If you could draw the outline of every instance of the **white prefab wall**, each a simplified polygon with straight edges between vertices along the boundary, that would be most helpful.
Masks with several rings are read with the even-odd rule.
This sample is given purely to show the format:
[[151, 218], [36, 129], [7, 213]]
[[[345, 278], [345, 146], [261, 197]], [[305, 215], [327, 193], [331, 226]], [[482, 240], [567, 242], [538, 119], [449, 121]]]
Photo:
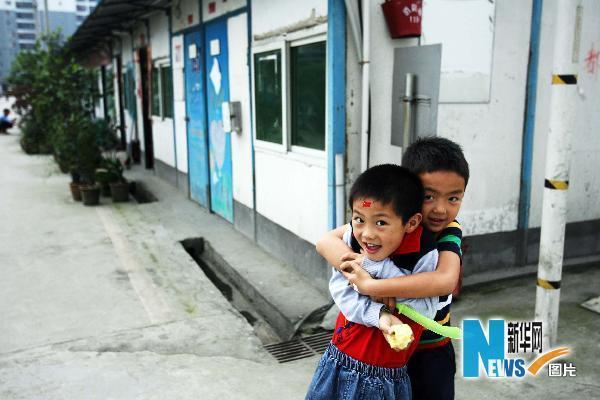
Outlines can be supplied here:
[[97, 89], [99, 93], [102, 93], [102, 96], [99, 97], [95, 105], [94, 113], [97, 118], [105, 118], [104, 111], [104, 94], [105, 96], [104, 89], [102, 83], [102, 78], [101, 67], [98, 67], [95, 71], [96, 73]]
[[200, 8], [198, 0], [183, 0], [175, 2], [172, 6], [172, 29], [174, 33], [184, 29], [191, 27], [199, 23], [199, 10]]
[[[159, 160], [170, 166], [175, 167], [175, 141], [172, 118], [163, 118], [152, 115], [152, 128], [154, 155], [155, 159]], [[150, 19], [150, 39], [151, 55], [154, 67], [161, 66], [170, 66], [168, 18], [165, 13], [154, 14]]]
[[[146, 146], [144, 138], [144, 127], [143, 114], [142, 91], [141, 75], [140, 62], [137, 50], [139, 47], [146, 46], [148, 38], [146, 34], [147, 31], [144, 23], [137, 23], [133, 30], [133, 43], [135, 51], [134, 55], [135, 69], [135, 94], [137, 109], [137, 137], [140, 142], [140, 147], [142, 151], [145, 151]], [[152, 56], [149, 51], [148, 57]]]
[[[113, 57], [112, 61], [113, 81], [112, 83], [115, 113], [115, 121], [111, 121], [118, 126], [122, 124], [120, 112], [121, 106], [121, 99], [119, 91], [119, 75], [117, 59]], [[117, 134], [120, 138], [120, 131], [117, 131]], [[118, 56], [118, 54], [114, 54], [114, 56]]]
[[423, 5], [423, 18], [427, 21], [423, 26], [421, 45], [436, 44], [442, 44], [444, 49], [442, 53], [439, 102], [456, 102], [460, 103], [479, 102], [489, 102], [495, 20], [495, 6], [494, 2], [487, 0], [466, 1], [462, 0], [424, 0]]
[[151, 56], [153, 60], [165, 58], [169, 58], [169, 33], [168, 18], [165, 13], [158, 13], [151, 16], [149, 20], [150, 34], [150, 38]]
[[[255, 141], [256, 189], [256, 207], [258, 212], [270, 220], [311, 243], [315, 243], [327, 229], [327, 216], [328, 210], [326, 152], [312, 152], [288, 151], [282, 147], [278, 150], [272, 150], [259, 141]], [[315, 21], [319, 17], [326, 17], [327, 7], [327, 0], [309, 0], [301, 2], [276, 2], [264, 0], [252, 1], [252, 26], [253, 46], [259, 47], [266, 42], [289, 40], [292, 36], [298, 40], [326, 31], [326, 24], [306, 29], [298, 29], [298, 26], [304, 26], [307, 20]], [[256, 41], [256, 35], [268, 36], [266, 40]], [[288, 35], [285, 34], [288, 29], [294, 31]]]
[[[438, 111], [438, 135], [454, 140], [462, 146], [471, 169], [471, 176], [459, 218], [467, 235], [515, 230], [517, 226], [520, 177], [521, 154], [531, 14], [531, 0], [508, 0], [496, 3], [490, 98], [489, 102], [462, 104], [440, 104]], [[391, 89], [394, 47], [418, 45], [415, 39], [390, 39], [380, 5], [373, 2], [371, 6], [372, 29], [371, 52], [371, 141], [370, 166], [386, 162], [401, 162], [402, 148], [391, 145]], [[464, 56], [464, 49], [456, 54], [443, 55], [451, 62], [456, 57]], [[430, 22], [424, 14], [424, 31]], [[442, 47], [442, 53], [448, 53], [449, 49]], [[471, 43], [465, 42], [467, 48]]]
[[252, 158], [250, 114], [249, 89], [248, 47], [247, 34], [247, 14], [245, 13], [228, 19], [227, 23], [228, 33], [228, 48], [230, 95], [230, 102], [239, 101], [242, 107], [242, 129], [241, 133], [231, 132], [232, 160], [233, 195], [234, 199], [250, 208], [253, 208], [252, 187]]
[[[123, 91], [122, 98], [125, 99], [127, 88], [125, 84], [125, 76], [128, 66], [133, 65], [134, 61], [132, 49], [132, 41], [131, 36], [127, 35], [125, 36], [121, 36], [120, 49], [121, 49], [120, 53], [122, 60], [122, 67], [123, 85], [122, 87]], [[131, 117], [129, 111], [124, 107], [124, 125], [127, 144], [134, 138], [136, 126], [135, 127], [135, 122]], [[114, 87], [118, 90], [118, 85]]]
[[263, 35], [273, 31], [292, 26], [315, 16], [327, 16], [327, 0], [285, 1], [259, 0], [253, 0], [251, 4], [252, 10], [252, 31], [253, 35]]
[[[380, 4], [376, 2], [370, 2], [370, 21], [371, 27], [370, 50], [370, 85], [371, 107], [370, 142], [369, 166], [385, 163], [391, 163], [400, 164], [402, 155], [402, 148], [391, 144], [391, 107], [393, 74], [394, 48], [399, 47], [414, 46], [418, 44], [417, 39], [404, 39], [394, 40], [390, 38]], [[359, 106], [357, 113], [361, 111]]]
[[[583, 0], [582, 4], [583, 8], [581, 38], [578, 55], [579, 62], [578, 81], [579, 97], [577, 103], [572, 105], [576, 111], [576, 126], [572, 137], [569, 192], [568, 197], [568, 222], [600, 219], [600, 134], [600, 108], [597, 100], [600, 96], [600, 60], [597, 54], [600, 49], [600, 2], [593, 0]], [[547, 139], [549, 129], [552, 67], [554, 35], [554, 21], [556, 13], [556, 2], [544, 2], [543, 10], [538, 83], [536, 120], [533, 164], [530, 227], [540, 227], [547, 148]]]
[[176, 35], [172, 37], [173, 57], [173, 62], [172, 67], [173, 79], [174, 113], [176, 137], [176, 145], [177, 169], [185, 173], [189, 172], [188, 171], [187, 136], [185, 93], [184, 76], [184, 62], [183, 39], [183, 35]]
[[[246, 6], [246, 0], [200, 0], [203, 4], [202, 3], [203, 11], [203, 21], [205, 22], [216, 18], [228, 13], [239, 9]], [[210, 12], [212, 11], [208, 8], [211, 3], [214, 7], [214, 11]]]
[[309, 164], [303, 158], [285, 157], [280, 154], [261, 149], [256, 149], [256, 180], [257, 212], [309, 242], [314, 243], [327, 231], [327, 177], [325, 160], [321, 163]]

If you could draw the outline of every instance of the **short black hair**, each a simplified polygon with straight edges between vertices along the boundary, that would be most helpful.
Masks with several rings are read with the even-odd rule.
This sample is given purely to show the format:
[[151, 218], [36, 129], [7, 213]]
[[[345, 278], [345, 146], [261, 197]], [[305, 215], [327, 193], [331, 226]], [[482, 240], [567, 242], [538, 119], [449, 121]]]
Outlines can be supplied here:
[[419, 139], [408, 147], [402, 157], [402, 165], [416, 174], [444, 171], [454, 172], [463, 178], [466, 186], [469, 179], [469, 167], [462, 150], [461, 146], [451, 140], [441, 137], [425, 137]]
[[423, 186], [419, 177], [406, 168], [392, 164], [383, 164], [369, 168], [360, 175], [353, 184], [349, 194], [349, 205], [352, 210], [354, 201], [361, 198], [371, 198], [384, 204], [391, 204], [394, 211], [397, 216], [401, 217], [404, 224], [414, 215], [421, 211], [424, 194]]
[[6, 113], [4, 114], [10, 113], [10, 110], [6, 108], [4, 110], [3, 108], [3, 113]]

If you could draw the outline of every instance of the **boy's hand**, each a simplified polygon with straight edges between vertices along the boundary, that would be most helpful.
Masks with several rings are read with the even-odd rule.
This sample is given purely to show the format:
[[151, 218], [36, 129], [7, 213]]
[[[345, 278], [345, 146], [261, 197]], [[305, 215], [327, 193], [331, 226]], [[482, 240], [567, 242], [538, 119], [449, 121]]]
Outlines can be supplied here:
[[[344, 269], [343, 263], [347, 261], [354, 261], [358, 262], [361, 266], [364, 259], [364, 255], [358, 253], [350, 252], [345, 252], [340, 259], [340, 263], [339, 267], [334, 266], [338, 271], [342, 272]], [[348, 268], [348, 264], [346, 264], [346, 268]]]
[[354, 285], [355, 289], [359, 291], [362, 294], [369, 294], [369, 286], [374, 280], [368, 272], [363, 269], [361, 265], [356, 261], [345, 261], [341, 264], [340, 269], [343, 274], [350, 283]]
[[393, 334], [392, 325], [400, 324], [404, 323], [400, 319], [393, 315], [387, 312], [383, 311], [380, 315], [379, 320], [379, 329], [384, 333], [389, 335]]
[[396, 297], [384, 297], [370, 296], [371, 300], [376, 303], [381, 303], [385, 305], [388, 309], [396, 311]]
[[341, 262], [348, 261], [356, 261], [362, 266], [365, 257], [364, 254], [360, 253], [350, 252], [346, 252], [341, 258]]
[[390, 328], [391, 333], [387, 333], [383, 331], [383, 335], [390, 346], [394, 351], [398, 351], [406, 349], [413, 342], [414, 338], [413, 332], [410, 326], [401, 322], [398, 320], [399, 323], [392, 323]]

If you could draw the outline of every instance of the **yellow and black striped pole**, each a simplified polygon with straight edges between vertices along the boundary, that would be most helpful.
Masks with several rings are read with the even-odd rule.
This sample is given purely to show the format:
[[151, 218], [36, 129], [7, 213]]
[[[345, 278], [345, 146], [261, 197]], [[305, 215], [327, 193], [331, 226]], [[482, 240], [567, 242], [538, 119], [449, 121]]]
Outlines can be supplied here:
[[547, 146], [540, 243], [535, 313], [537, 321], [543, 321], [543, 345], [545, 349], [556, 344], [564, 247], [564, 239], [567, 214], [567, 190], [569, 186], [569, 169], [571, 149], [571, 139], [575, 125], [575, 113], [578, 95], [577, 88], [578, 44], [581, 8], [578, 1], [566, 0], [558, 0], [554, 28], [554, 45], [553, 74], [551, 80], [551, 99], [549, 129]]

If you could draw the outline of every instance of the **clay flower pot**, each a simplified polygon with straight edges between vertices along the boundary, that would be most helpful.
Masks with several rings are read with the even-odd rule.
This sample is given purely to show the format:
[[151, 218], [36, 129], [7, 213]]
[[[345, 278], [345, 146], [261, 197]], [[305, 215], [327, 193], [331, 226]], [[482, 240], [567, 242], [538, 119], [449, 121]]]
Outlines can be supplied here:
[[81, 185], [80, 188], [82, 200], [84, 205], [87, 206], [98, 205], [100, 196], [100, 187], [96, 185]]
[[81, 193], [80, 190], [79, 183], [73, 182], [72, 182], [69, 184], [72, 197], [74, 201], [82, 201]]

